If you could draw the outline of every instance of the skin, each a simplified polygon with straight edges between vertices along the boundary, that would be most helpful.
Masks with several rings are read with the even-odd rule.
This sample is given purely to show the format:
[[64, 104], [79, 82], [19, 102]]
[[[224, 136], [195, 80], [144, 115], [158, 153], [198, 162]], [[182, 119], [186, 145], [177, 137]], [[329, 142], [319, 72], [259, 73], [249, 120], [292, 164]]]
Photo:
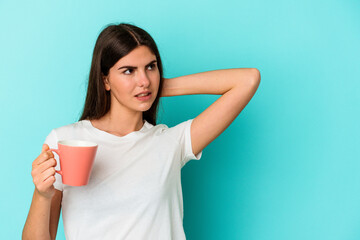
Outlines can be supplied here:
[[[156, 57], [147, 46], [139, 46], [122, 58], [109, 70], [109, 74], [103, 78], [105, 89], [110, 92], [111, 98], [111, 106], [109, 112], [99, 120], [91, 120], [92, 125], [99, 129], [118, 136], [123, 136], [141, 129], [144, 123], [142, 116], [142, 112], [147, 111], [152, 105], [157, 95], [160, 81], [160, 74], [156, 62], [149, 66], [148, 64], [154, 60], [156, 61]], [[135, 95], [143, 91], [147, 91], [148, 90], [152, 92], [151, 97], [148, 101], [141, 101], [136, 98]], [[120, 68], [124, 66], [130, 66], [137, 67], [136, 69]]]
[[[152, 53], [148, 47], [140, 46], [119, 60], [110, 70], [108, 75], [103, 78], [104, 84], [107, 91], [110, 91], [111, 99], [111, 106], [109, 112], [99, 120], [91, 121], [94, 127], [118, 136], [124, 136], [131, 132], [140, 130], [144, 123], [141, 112], [149, 110], [157, 95], [160, 81], [160, 74], [156, 64], [148, 65], [151, 61], [156, 60], [156, 56]], [[44, 144], [40, 155], [33, 161], [32, 168], [32, 175], [35, 188], [32, 202], [22, 235], [22, 239], [55, 239], [60, 215], [62, 196], [62, 192], [54, 188], [56, 160], [48, 145]], [[138, 93], [148, 90], [152, 92], [151, 98], [147, 101], [140, 101], [135, 97]], [[119, 68], [123, 66], [133, 66], [138, 69]]]
[[261, 78], [259, 70], [255, 68], [237, 68], [233, 69], [223, 69], [197, 73], [173, 78], [165, 79], [162, 94], [163, 97], [173, 96], [199, 94], [209, 94], [222, 95], [201, 113], [195, 117], [191, 125], [191, 142], [194, 156], [200, 152], [223, 132], [227, 129], [249, 102], [257, 90]]
[[35, 187], [33, 197], [28, 216], [25, 223], [22, 234], [22, 240], [33, 239], [43, 240], [55, 239], [60, 215], [62, 195], [61, 191], [55, 189], [53, 185], [55, 181], [55, 171], [56, 161], [53, 153], [49, 149], [48, 145], [44, 144], [40, 155], [32, 162], [32, 171], [31, 173]]
[[[194, 155], [196, 155], [228, 128], [253, 97], [260, 83], [260, 72], [255, 68], [238, 68], [234, 69], [225, 69], [192, 74], [168, 79], [164, 79], [164, 87], [161, 97], [198, 94], [211, 94], [222, 95], [194, 119], [191, 126], [191, 142]], [[110, 70], [108, 75], [103, 78], [105, 87], [111, 94], [111, 104], [110, 111], [105, 116], [98, 120], [91, 120], [92, 125], [99, 129], [119, 136], [123, 136], [131, 132], [140, 130], [143, 125], [142, 112], [148, 110], [153, 103], [158, 92], [160, 77], [157, 67], [146, 66], [153, 60], [157, 60], [155, 56], [146, 46], [140, 46], [118, 61]], [[32, 174], [35, 186], [34, 196], [26, 223], [23, 230], [23, 239], [55, 239], [60, 215], [62, 192], [54, 189], [55, 161], [54, 156], [47, 145], [44, 145], [41, 153], [33, 163]], [[146, 90], [152, 91], [152, 98], [146, 102], [139, 101], [134, 95]], [[137, 69], [118, 69], [124, 65], [137, 67]]]

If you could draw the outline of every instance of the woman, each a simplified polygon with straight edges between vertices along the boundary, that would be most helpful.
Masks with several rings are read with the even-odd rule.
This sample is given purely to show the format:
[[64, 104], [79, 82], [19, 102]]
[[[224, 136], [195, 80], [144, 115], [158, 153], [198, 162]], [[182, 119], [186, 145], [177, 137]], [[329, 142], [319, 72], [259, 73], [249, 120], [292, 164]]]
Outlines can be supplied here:
[[[65, 234], [67, 239], [185, 239], [183, 227], [183, 205], [180, 169], [191, 159], [200, 160], [203, 149], [226, 129], [248, 103], [256, 91], [260, 81], [260, 72], [254, 68], [216, 70], [168, 79], [163, 78], [162, 62], [155, 42], [147, 32], [133, 25], [123, 23], [118, 25], [110, 25], [101, 32], [95, 44], [89, 78], [88, 89], [83, 113], [78, 122], [52, 130], [46, 139], [41, 154], [33, 161], [32, 172], [35, 189], [29, 213], [23, 231], [23, 239], [55, 239], [58, 225], [61, 206], [62, 208]], [[55, 174], [55, 169], [59, 170], [58, 158], [48, 148], [57, 148], [57, 141], [71, 138], [90, 140], [98, 143], [98, 150], [88, 185], [80, 187], [67, 186], [62, 184], [60, 175]], [[156, 124], [157, 112], [159, 98], [190, 94], [219, 94], [223, 95], [194, 119], [190, 119], [170, 128], [163, 124]]]

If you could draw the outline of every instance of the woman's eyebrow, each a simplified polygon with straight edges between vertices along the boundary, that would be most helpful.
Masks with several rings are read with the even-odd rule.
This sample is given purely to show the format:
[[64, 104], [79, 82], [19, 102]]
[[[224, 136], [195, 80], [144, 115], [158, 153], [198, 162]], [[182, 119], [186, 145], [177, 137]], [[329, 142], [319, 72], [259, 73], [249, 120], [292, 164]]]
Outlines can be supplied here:
[[[137, 67], [133, 66], [123, 66], [117, 69], [119, 70], [123, 68], [128, 68], [137, 69]], [[145, 66], [148, 66], [155, 62], [156, 62], [158, 61], [154, 60], [152, 61], [148, 64]]]

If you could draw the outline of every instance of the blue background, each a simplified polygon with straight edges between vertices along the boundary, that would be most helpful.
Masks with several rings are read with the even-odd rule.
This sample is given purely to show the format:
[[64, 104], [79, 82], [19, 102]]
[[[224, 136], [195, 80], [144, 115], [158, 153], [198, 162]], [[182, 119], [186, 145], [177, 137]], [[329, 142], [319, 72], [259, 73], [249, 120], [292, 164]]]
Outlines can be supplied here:
[[[360, 164], [359, 160], [360, 46], [360, 2], [355, 0], [296, 0], [196, 1], [192, 0], [176, 1], [19, 1], [1, 0], [0, 5], [0, 82], [0, 134], [1, 161], [0, 176], [1, 187], [0, 210], [0, 239], [19, 239], [28, 213], [34, 189], [31, 174], [31, 162], [38, 156], [45, 138], [51, 129], [78, 121], [83, 105], [93, 48], [98, 35], [106, 24], [125, 22], [135, 24], [149, 32], [158, 44], [167, 78], [218, 69], [255, 67], [261, 71], [261, 83], [254, 97], [229, 128], [206, 148], [200, 161], [191, 161], [182, 170], [184, 198], [184, 227], [188, 239], [295, 240], [360, 240]], [[217, 99], [220, 95], [192, 95], [163, 98], [159, 121], [170, 126], [195, 117]], [[57, 239], [65, 239], [61, 218]]]

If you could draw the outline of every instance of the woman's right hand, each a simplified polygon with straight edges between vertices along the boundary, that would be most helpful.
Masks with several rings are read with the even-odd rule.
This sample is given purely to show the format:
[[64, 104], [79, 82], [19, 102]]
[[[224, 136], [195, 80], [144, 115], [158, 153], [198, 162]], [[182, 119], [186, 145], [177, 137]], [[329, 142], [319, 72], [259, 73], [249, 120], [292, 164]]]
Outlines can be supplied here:
[[33, 161], [32, 166], [32, 171], [31, 173], [36, 190], [40, 195], [48, 199], [51, 199], [55, 193], [55, 189], [53, 185], [55, 181], [55, 171], [56, 161], [53, 153], [49, 151], [49, 146], [45, 143], [42, 148], [41, 154]]

